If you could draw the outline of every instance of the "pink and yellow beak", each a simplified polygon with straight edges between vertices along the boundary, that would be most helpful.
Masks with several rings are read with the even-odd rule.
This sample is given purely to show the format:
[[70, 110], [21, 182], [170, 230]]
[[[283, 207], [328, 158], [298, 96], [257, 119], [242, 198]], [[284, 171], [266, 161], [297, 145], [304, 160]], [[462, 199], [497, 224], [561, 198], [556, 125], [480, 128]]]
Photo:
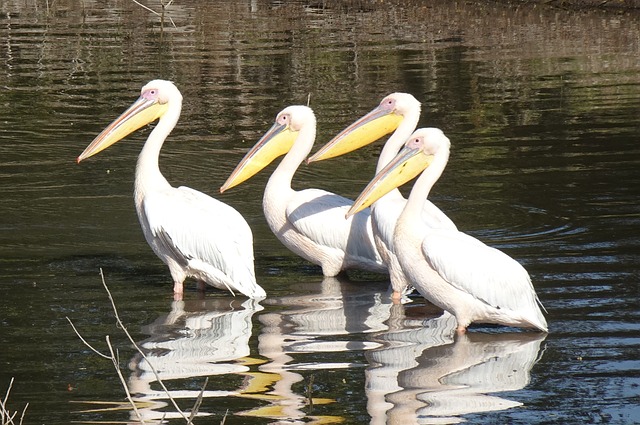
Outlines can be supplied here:
[[150, 100], [141, 96], [138, 100], [99, 134], [80, 155], [77, 159], [78, 163], [85, 159], [94, 155], [114, 144], [136, 130], [160, 118], [166, 111], [168, 107], [168, 103], [160, 103], [156, 99]]
[[414, 178], [427, 168], [433, 161], [434, 155], [425, 153], [422, 149], [405, 145], [399, 152], [393, 160], [378, 173], [374, 177], [354, 202], [346, 216], [348, 217], [353, 215], [368, 207], [388, 193], [392, 190], [401, 186]]
[[298, 136], [298, 131], [294, 130], [288, 125], [281, 124], [276, 122], [267, 133], [265, 133], [240, 162], [220, 189], [221, 193], [247, 180], [267, 166], [277, 158], [282, 155], [286, 154], [292, 147]]
[[404, 117], [393, 110], [379, 106], [353, 123], [346, 128], [321, 148], [313, 155], [307, 159], [307, 163], [328, 159], [351, 152], [369, 144], [396, 130], [402, 121]]

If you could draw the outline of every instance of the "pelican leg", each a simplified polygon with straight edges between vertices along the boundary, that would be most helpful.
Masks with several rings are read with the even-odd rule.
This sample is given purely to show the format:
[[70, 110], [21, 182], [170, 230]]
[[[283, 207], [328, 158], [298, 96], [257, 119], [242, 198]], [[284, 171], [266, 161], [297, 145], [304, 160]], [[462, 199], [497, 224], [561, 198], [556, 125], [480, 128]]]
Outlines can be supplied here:
[[174, 293], [173, 295], [174, 301], [182, 301], [183, 299], [183, 283], [181, 282], [174, 281]]
[[183, 288], [183, 282], [179, 281], [174, 281], [174, 294], [178, 294], [182, 295], [184, 291]]
[[401, 304], [401, 301], [403, 296], [402, 292], [396, 291], [394, 290], [391, 295], [391, 300], [393, 304]]

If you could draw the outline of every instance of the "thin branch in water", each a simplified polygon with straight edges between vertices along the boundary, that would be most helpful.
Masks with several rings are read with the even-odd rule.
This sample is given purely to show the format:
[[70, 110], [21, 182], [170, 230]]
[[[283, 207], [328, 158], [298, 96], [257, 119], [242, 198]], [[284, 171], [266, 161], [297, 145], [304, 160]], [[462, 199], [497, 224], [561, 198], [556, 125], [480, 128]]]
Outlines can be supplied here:
[[[105, 280], [103, 270], [100, 269], [101, 280], [109, 298], [116, 321], [116, 325], [121, 329], [136, 350], [147, 363], [154, 375], [157, 381], [171, 402], [176, 411], [185, 419], [187, 425], [191, 425], [194, 419], [197, 415], [203, 399], [205, 389], [208, 383], [207, 377], [196, 401], [189, 417], [180, 409], [175, 400], [161, 379], [157, 370], [134, 340], [121, 319], [114, 300]], [[109, 336], [105, 336], [110, 355], [103, 354], [86, 341], [79, 332], [71, 320], [67, 318], [74, 331], [85, 345], [95, 353], [104, 358], [111, 360], [126, 394], [128, 400], [141, 424], [145, 423], [128, 388], [126, 381], [120, 367], [119, 352], [114, 349]], [[3, 420], [2, 425], [15, 425], [13, 421], [6, 422], [2, 415]], [[4, 416], [4, 402], [2, 403], [3, 413]]]
[[[15, 425], [14, 419], [17, 415], [18, 411], [12, 413], [8, 410], [7, 405], [8, 400], [9, 396], [14, 380], [13, 376], [9, 382], [9, 386], [3, 400], [0, 400], [0, 420], [3, 425]], [[24, 408], [20, 417], [19, 425], [22, 425], [29, 403], [27, 403]]]
[[199, 410], [202, 403], [204, 392], [208, 383], [209, 379], [207, 376], [198, 397], [195, 402], [189, 418], [189, 424], [191, 424], [193, 420], [196, 416]]
[[70, 324], [76, 334], [85, 345], [95, 353], [102, 357], [106, 359], [111, 359], [111, 357], [107, 355], [102, 353], [96, 349], [85, 340], [79, 332], [69, 317], [65, 317]]
[[312, 412], [314, 407], [313, 402], [313, 392], [314, 374], [310, 374], [309, 381], [307, 387], [307, 392], [308, 404], [311, 412]]
[[157, 12], [152, 9], [141, 3], [136, 0], [132, 0], [133, 2], [146, 10], [158, 16], [161, 16], [161, 14]]
[[221, 425], [224, 425], [226, 421], [226, 419], [228, 415], [229, 410], [227, 409], [221, 423]]
[[27, 402], [22, 412], [20, 419], [19, 425], [22, 425], [26, 412], [27, 409], [29, 405]]
[[3, 413], [5, 411], [4, 406], [6, 406], [11, 389], [14, 381], [14, 380], [13, 376], [10, 381], [9, 386], [8, 388], [4, 399], [0, 405], [3, 409]]
[[137, 417], [141, 424], [145, 423], [143, 418], [138, 409], [128, 389], [125, 378], [122, 374], [119, 364], [119, 359], [115, 352], [111, 343], [109, 335], [106, 336], [106, 342], [111, 355], [106, 355], [100, 352], [96, 349], [84, 339], [70, 319], [66, 317], [76, 334], [87, 347], [100, 356], [111, 361], [113, 364], [122, 386], [131, 405]]
[[[164, 17], [166, 9], [173, 3], [173, 0], [171, 0], [167, 3], [165, 4], [161, 1], [162, 12], [158, 12], [141, 3], [137, 0], [132, 0], [134, 3], [157, 16], [161, 17], [161, 22], [164, 22]], [[171, 23], [173, 27], [177, 29], [177, 27], [174, 22], [170, 16], [168, 16], [168, 18]]]
[[126, 394], [126, 396], [132, 407], [134, 411], [136, 416], [142, 425], [145, 423], [143, 418], [137, 408], [136, 404], [131, 395], [128, 386], [120, 368], [119, 363], [119, 357], [117, 351], [115, 353], [109, 337], [107, 334], [106, 339], [107, 345], [111, 354], [111, 359], [115, 368], [121, 383]]
[[117, 323], [134, 347], [142, 357], [146, 361], [158, 382], [176, 410], [184, 419], [188, 421], [188, 417], [186, 415], [180, 408], [161, 379], [157, 370], [149, 360], [145, 354], [136, 343], [121, 320], [114, 300], [108, 287], [105, 280], [102, 268], [100, 268], [100, 274], [103, 285], [107, 293], [112, 306]]

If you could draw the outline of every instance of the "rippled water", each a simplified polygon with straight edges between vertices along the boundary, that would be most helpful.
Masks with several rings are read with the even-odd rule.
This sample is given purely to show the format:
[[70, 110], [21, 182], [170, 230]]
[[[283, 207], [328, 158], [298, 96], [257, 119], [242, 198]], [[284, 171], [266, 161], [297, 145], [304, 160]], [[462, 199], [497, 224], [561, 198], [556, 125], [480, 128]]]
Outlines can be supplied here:
[[[20, 411], [29, 402], [24, 423], [114, 422], [136, 420], [112, 365], [85, 347], [66, 320], [70, 318], [86, 340], [105, 353], [107, 334], [118, 349], [123, 375], [143, 418], [182, 423], [150, 368], [153, 364], [181, 408], [190, 409], [208, 377], [197, 423], [403, 423], [640, 423], [639, 227], [640, 147], [640, 16], [599, 10], [576, 12], [530, 5], [515, 8], [482, 2], [418, 1], [364, 2], [172, 2], [163, 19], [131, 1], [1, 1], [0, 7], [0, 395], [15, 377], [7, 407]], [[453, 142], [450, 163], [431, 196], [459, 228], [508, 253], [527, 267], [548, 313], [548, 336], [480, 325], [463, 337], [453, 336], [453, 321], [416, 296], [406, 305], [391, 305], [384, 276], [353, 272], [348, 279], [323, 279], [319, 269], [288, 252], [268, 230], [261, 211], [262, 189], [273, 167], [221, 196], [217, 190], [250, 146], [270, 127], [277, 112], [291, 103], [309, 103], [319, 117], [318, 143], [323, 143], [394, 90], [411, 92], [424, 104], [421, 125], [440, 126]], [[144, 242], [131, 199], [135, 158], [148, 132], [142, 130], [78, 167], [74, 160], [95, 135], [136, 99], [141, 85], [154, 78], [172, 79], [184, 94], [183, 116], [162, 152], [160, 167], [170, 182], [210, 193], [241, 211], [254, 230], [257, 277], [270, 296], [260, 304], [212, 290], [200, 295], [191, 281], [184, 302], [173, 301], [169, 273]], [[354, 198], [372, 176], [379, 143], [335, 160], [300, 167], [296, 187], [319, 187]], [[118, 328], [99, 273], [101, 267], [125, 325], [147, 356], [136, 353]]]

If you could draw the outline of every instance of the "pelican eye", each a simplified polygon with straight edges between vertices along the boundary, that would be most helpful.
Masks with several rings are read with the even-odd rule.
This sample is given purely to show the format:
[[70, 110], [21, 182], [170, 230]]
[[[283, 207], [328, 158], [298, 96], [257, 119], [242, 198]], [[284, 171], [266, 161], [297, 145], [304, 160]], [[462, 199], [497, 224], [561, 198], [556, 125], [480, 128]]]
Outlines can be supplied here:
[[152, 88], [144, 91], [142, 95], [145, 99], [152, 100], [156, 100], [162, 103], [166, 103], [159, 98], [159, 90], [156, 88]]
[[407, 144], [408, 147], [415, 148], [419, 148], [421, 144], [421, 139], [418, 137], [411, 139]]
[[381, 104], [381, 107], [385, 108], [383, 109], [394, 110], [395, 108], [395, 103], [396, 105], [395, 99], [391, 98], [387, 98], [389, 99], [384, 99]]
[[279, 124], [283, 125], [287, 125], [288, 124], [290, 120], [289, 121], [289, 116], [285, 114], [286, 115], [281, 115], [277, 120]]

